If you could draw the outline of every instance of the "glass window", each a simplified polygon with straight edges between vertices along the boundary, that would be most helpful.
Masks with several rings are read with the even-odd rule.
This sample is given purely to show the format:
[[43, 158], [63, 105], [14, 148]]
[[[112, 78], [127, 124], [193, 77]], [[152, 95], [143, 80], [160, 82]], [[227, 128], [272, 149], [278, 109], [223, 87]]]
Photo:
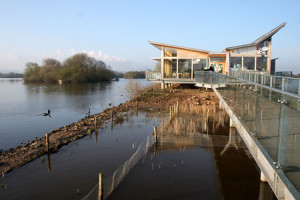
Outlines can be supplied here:
[[225, 58], [221, 57], [211, 57], [210, 61], [213, 62], [224, 62]]
[[164, 50], [164, 57], [177, 57], [177, 50], [176, 49], [166, 48]]
[[176, 78], [177, 68], [177, 59], [164, 59], [164, 78]]
[[230, 70], [233, 71], [237, 71], [241, 69], [242, 65], [242, 57], [231, 57], [230, 60]]
[[243, 70], [245, 70], [254, 71], [255, 69], [255, 57], [244, 57], [244, 63]]
[[179, 59], [178, 62], [178, 77], [181, 78], [191, 78], [191, 66], [192, 60], [190, 59]]
[[[261, 43], [257, 46], [257, 50], [260, 50], [264, 47], [268, 47], [268, 42], [266, 39], [265, 41]], [[264, 53], [266, 54], [269, 52], [267, 51]]]
[[267, 71], [267, 58], [265, 57], [257, 57], [256, 67], [257, 71]]
[[193, 59], [193, 67], [194, 71], [203, 71], [206, 67], [206, 59]]

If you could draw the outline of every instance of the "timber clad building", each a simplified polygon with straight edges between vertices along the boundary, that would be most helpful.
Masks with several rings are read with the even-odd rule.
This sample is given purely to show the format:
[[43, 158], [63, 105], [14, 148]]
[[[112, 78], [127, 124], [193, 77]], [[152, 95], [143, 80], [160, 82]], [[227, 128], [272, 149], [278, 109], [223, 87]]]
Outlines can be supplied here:
[[283, 23], [277, 27], [262, 36], [250, 44], [228, 47], [223, 50], [223, 52], [212, 52], [205, 50], [191, 48], [161, 43], [153, 42], [148, 42], [158, 48], [161, 52], [161, 57], [155, 58], [151, 58], [161, 62], [161, 72], [156, 74], [153, 72], [152, 76], [147, 77], [148, 80], [172, 83], [195, 83], [194, 74], [198, 71], [203, 71], [212, 70], [216, 72], [226, 74], [230, 71], [248, 71], [270, 73], [271, 69], [272, 36], [287, 24]]

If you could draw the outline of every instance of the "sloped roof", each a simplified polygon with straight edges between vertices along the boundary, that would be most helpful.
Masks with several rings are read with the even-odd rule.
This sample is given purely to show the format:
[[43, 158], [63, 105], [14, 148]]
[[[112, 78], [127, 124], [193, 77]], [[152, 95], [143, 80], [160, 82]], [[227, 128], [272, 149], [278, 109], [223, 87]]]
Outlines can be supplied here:
[[267, 33], [262, 36], [253, 42], [249, 44], [247, 44], [236, 46], [228, 47], [224, 50], [229, 50], [234, 49], [246, 47], [255, 46], [266, 40], [270, 38], [282, 28], [286, 25], [286, 22], [285, 22], [281, 24]]
[[210, 51], [197, 49], [193, 48], [186, 47], [173, 45], [169, 44], [161, 43], [156, 42], [148, 41], [149, 43], [158, 48], [161, 49], [161, 47], [167, 47], [172, 48], [183, 49], [193, 51], [205, 53], [210, 53]]

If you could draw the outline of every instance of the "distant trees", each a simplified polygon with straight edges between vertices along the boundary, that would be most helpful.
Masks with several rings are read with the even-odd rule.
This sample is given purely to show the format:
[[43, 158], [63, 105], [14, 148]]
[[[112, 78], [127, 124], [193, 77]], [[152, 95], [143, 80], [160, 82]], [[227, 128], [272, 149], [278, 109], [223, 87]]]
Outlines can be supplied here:
[[123, 78], [132, 79], [146, 78], [145, 77], [145, 71], [130, 71], [125, 73], [124, 72]]
[[0, 78], [22, 78], [23, 76], [23, 74], [19, 73], [10, 72], [8, 73], [0, 73]]
[[115, 75], [111, 68], [102, 61], [91, 57], [84, 53], [80, 53], [72, 56], [68, 58], [62, 63], [54, 59], [50, 58], [44, 59], [42, 67], [37, 64], [38, 63], [27, 62], [24, 77], [24, 81], [31, 82], [37, 82], [54, 83], [61, 79], [63, 82], [74, 83], [93, 82], [108, 81], [113, 79]]

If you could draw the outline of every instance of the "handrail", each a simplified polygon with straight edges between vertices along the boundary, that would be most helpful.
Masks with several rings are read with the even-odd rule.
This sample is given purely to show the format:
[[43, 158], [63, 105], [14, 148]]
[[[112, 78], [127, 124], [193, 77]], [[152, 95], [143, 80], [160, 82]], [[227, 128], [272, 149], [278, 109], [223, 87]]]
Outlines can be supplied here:
[[290, 95], [294, 97], [299, 98], [300, 94], [300, 78], [287, 77], [270, 75], [254, 73], [252, 72], [241, 72], [243, 71], [237, 72], [232, 72], [232, 71], [228, 73], [230, 77], [249, 82], [257, 84], [265, 88], [271, 89], [277, 91], [275, 92], [279, 92], [281, 91], [282, 93]]

